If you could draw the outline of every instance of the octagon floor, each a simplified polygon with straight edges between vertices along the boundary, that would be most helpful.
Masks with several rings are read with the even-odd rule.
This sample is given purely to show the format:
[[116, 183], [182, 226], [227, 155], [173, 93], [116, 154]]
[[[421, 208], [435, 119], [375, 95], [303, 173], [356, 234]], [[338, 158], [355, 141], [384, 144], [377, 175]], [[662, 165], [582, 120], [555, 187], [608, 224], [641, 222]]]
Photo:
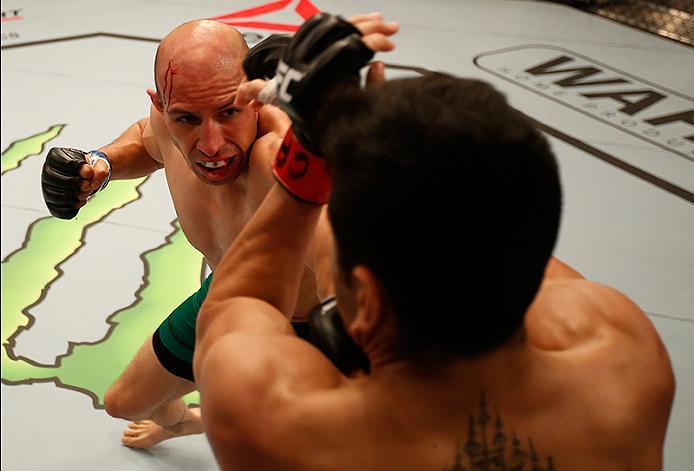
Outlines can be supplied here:
[[[57, 146], [91, 149], [106, 144], [149, 111], [145, 89], [152, 86], [152, 64], [157, 41], [176, 25], [191, 19], [242, 12], [233, 17], [251, 45], [272, 32], [301, 22], [297, 7], [314, 5], [305, 0], [272, 3], [281, 9], [262, 14], [263, 0], [212, 1], [174, 0], [86, 1], [2, 0], [2, 470], [88, 470], [217, 469], [203, 435], [171, 440], [144, 452], [119, 446], [119, 436], [126, 423], [107, 416], [102, 409], [103, 393], [162, 317], [199, 284], [203, 261], [181, 235], [161, 171], [143, 180], [115, 183], [69, 224], [51, 220], [42, 200], [38, 177], [47, 148]], [[694, 461], [694, 142], [691, 119], [694, 98], [694, 49], [565, 6], [533, 1], [366, 1], [312, 0], [317, 8], [346, 15], [376, 10], [401, 23], [397, 50], [383, 59], [391, 65], [438, 70], [489, 81], [506, 93], [512, 103], [540, 123], [560, 160], [566, 207], [556, 254], [591, 279], [614, 286], [632, 298], [647, 313], [667, 345], [677, 378], [677, 391], [665, 448], [665, 470], [689, 471]], [[596, 83], [573, 86], [569, 75], [550, 72], [560, 67], [595, 67], [595, 77], [620, 77], [627, 90], [646, 90], [664, 98], [635, 113], [625, 114], [622, 103]], [[393, 68], [391, 76], [411, 72]]]

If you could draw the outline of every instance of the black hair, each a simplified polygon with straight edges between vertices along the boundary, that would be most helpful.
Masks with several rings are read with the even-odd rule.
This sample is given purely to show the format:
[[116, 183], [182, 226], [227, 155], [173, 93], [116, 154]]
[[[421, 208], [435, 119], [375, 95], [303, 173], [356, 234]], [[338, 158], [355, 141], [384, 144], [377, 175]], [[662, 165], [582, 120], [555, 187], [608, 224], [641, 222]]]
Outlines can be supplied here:
[[325, 121], [321, 142], [334, 181], [328, 210], [337, 243], [339, 267], [347, 276], [355, 265], [365, 265], [372, 270], [383, 285], [387, 300], [396, 315], [403, 352], [439, 352], [469, 357], [496, 350], [522, 328], [525, 312], [537, 292], [557, 237], [561, 208], [561, 193], [557, 164], [546, 140], [527, 117], [509, 105], [503, 95], [485, 82], [435, 74], [424, 77], [401, 79], [368, 88], [334, 95], [321, 114]]

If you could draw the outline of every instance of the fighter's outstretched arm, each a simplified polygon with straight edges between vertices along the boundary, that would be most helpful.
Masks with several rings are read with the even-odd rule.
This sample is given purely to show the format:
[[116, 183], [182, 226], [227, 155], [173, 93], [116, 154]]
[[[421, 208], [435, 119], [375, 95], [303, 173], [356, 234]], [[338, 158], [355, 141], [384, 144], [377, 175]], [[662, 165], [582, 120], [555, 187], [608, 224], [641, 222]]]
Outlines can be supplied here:
[[51, 214], [62, 219], [71, 219], [76, 216], [80, 208], [86, 204], [87, 198], [97, 191], [103, 190], [111, 179], [129, 179], [148, 175], [163, 166], [159, 149], [148, 117], [134, 124], [112, 143], [97, 150], [85, 151], [73, 148], [53, 148], [49, 150], [42, 171], [41, 180], [44, 199]]
[[131, 179], [146, 176], [163, 167], [163, 164], [158, 145], [154, 136], [150, 118], [144, 118], [131, 125], [127, 130], [111, 143], [99, 149], [108, 155], [112, 168], [112, 179]]
[[[143, 118], [135, 123], [111, 143], [99, 149], [107, 156], [110, 165], [111, 179], [132, 179], [146, 176], [163, 167], [163, 163], [149, 118]], [[97, 160], [94, 165], [83, 165], [80, 171], [80, 175], [84, 180], [80, 187], [82, 191], [80, 198], [82, 202], [79, 207], [85, 204], [88, 196], [100, 187], [108, 175], [109, 169], [103, 160]]]

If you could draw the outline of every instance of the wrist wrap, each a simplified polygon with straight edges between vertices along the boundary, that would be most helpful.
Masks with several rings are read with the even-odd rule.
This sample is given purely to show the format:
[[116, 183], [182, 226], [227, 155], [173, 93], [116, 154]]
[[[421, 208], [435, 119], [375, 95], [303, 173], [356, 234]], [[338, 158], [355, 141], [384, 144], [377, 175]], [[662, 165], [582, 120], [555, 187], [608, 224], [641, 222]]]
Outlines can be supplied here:
[[309, 152], [294, 135], [294, 131], [290, 128], [287, 133], [273, 164], [273, 173], [280, 184], [293, 196], [302, 201], [317, 204], [327, 204], [331, 187], [331, 181], [324, 159]]
[[106, 187], [110, 181], [112, 174], [112, 168], [109, 160], [105, 153], [98, 150], [92, 150], [86, 154], [88, 161], [91, 166], [94, 166], [99, 159], [105, 161], [108, 166], [108, 175], [101, 185], [96, 191], [100, 191], [106, 188]]

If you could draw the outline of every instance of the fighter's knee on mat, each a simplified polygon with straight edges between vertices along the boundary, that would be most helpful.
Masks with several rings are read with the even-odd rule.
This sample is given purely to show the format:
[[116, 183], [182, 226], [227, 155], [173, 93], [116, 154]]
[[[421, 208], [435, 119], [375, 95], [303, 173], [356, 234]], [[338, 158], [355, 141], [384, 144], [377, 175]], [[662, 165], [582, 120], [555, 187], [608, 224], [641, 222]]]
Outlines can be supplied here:
[[144, 408], [142, 398], [139, 398], [118, 385], [113, 385], [107, 391], [104, 398], [104, 406], [106, 411], [111, 417], [129, 420], [139, 420], [148, 418], [151, 413], [151, 411]]

